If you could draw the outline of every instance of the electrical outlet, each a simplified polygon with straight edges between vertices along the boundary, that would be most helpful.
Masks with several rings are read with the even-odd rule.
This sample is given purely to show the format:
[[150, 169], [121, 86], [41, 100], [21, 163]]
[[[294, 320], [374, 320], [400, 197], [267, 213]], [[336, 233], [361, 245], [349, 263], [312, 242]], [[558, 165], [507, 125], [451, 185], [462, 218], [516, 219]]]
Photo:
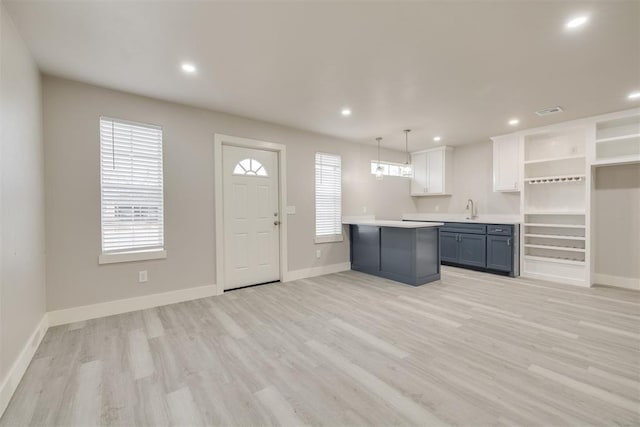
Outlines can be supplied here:
[[440, 208], [440, 206], [438, 205], [435, 206], [435, 211], [438, 212], [439, 212]]
[[148, 281], [148, 274], [146, 270], [142, 271], [139, 271], [139, 277], [138, 279], [139, 283], [144, 283]]
[[317, 259], [321, 258], [321, 249], [317, 249], [316, 252], [316, 257]]
[[366, 214], [367, 212], [367, 207], [365, 206], [363, 206], [362, 209], [363, 214]]

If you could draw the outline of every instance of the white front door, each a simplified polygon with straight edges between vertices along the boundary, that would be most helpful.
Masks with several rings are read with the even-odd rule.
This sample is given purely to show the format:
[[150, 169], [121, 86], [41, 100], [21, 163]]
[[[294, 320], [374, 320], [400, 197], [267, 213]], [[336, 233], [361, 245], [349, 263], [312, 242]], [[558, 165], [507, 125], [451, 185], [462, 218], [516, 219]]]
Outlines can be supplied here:
[[224, 290], [261, 283], [280, 280], [279, 258], [280, 237], [279, 189], [278, 157], [277, 152], [223, 145], [223, 156], [224, 252]]

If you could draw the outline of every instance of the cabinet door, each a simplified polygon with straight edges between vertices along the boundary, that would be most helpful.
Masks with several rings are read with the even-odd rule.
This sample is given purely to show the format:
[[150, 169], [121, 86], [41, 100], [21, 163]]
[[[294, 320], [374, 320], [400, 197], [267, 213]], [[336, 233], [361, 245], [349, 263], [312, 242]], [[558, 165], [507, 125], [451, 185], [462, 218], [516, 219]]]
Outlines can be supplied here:
[[413, 172], [413, 175], [411, 183], [411, 195], [421, 195], [427, 193], [427, 153], [423, 152], [421, 153], [416, 153], [411, 155]]
[[449, 232], [440, 232], [440, 253], [441, 261], [456, 263], [458, 262], [458, 243], [457, 238], [458, 234]]
[[486, 267], [486, 235], [468, 234], [459, 234], [459, 263], [470, 266], [479, 267]]
[[520, 139], [516, 136], [506, 136], [508, 137], [494, 138], [493, 143], [493, 187], [494, 191], [509, 192], [514, 192], [519, 191], [520, 159]]
[[497, 270], [510, 272], [512, 270], [513, 252], [512, 244], [513, 240], [511, 237], [490, 235], [491, 236], [487, 236], [487, 268]]
[[427, 165], [427, 193], [444, 193], [444, 150], [435, 150], [427, 152], [427, 157], [426, 161]]

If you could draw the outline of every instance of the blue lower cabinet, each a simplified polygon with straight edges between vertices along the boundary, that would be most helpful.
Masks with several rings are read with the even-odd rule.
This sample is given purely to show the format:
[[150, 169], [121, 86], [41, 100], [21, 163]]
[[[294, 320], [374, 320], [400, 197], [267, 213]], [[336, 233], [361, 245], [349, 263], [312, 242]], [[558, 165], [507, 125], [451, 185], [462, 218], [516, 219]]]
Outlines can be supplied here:
[[459, 259], [458, 237], [458, 233], [446, 232], [442, 231], [440, 234], [441, 247], [441, 261], [449, 262], [453, 263], [457, 263]]
[[459, 241], [459, 263], [464, 265], [482, 268], [486, 267], [486, 242], [487, 236], [475, 234], [460, 234]]
[[445, 264], [498, 273], [514, 276], [517, 274], [516, 241], [516, 236], [518, 232], [518, 226], [509, 224], [505, 225], [473, 223], [446, 223], [441, 227], [440, 240], [441, 262]]
[[487, 238], [487, 268], [502, 271], [509, 272], [512, 270], [513, 260], [513, 237], [488, 235]]

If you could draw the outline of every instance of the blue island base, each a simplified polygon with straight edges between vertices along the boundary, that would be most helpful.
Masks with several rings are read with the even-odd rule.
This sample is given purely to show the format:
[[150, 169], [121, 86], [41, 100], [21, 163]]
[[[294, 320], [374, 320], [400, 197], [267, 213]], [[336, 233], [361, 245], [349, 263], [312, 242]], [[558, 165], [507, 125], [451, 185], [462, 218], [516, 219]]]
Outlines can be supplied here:
[[418, 286], [435, 281], [440, 280], [440, 254], [439, 227], [417, 228], [401, 228], [353, 224], [350, 227], [351, 251], [351, 266], [352, 270], [374, 275], [414, 286]]

